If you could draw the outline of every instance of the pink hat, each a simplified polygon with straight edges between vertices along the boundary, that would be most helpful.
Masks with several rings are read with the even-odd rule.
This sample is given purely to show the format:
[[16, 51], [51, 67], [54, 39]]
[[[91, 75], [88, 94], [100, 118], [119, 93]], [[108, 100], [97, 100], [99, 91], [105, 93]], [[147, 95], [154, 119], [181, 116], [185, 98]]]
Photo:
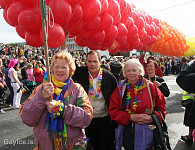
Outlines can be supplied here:
[[8, 67], [8, 68], [12, 68], [18, 63], [18, 59], [12, 59], [9, 64]]

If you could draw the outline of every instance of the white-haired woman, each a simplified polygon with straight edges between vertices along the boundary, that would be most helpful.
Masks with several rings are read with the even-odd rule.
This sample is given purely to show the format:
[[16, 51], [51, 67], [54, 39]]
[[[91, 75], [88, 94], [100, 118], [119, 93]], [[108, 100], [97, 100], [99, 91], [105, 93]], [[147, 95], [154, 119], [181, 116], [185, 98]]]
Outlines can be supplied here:
[[[126, 79], [120, 83], [119, 83], [117, 87], [111, 96], [110, 103], [109, 112], [111, 119], [118, 123], [118, 127], [115, 130], [116, 146], [116, 150], [121, 150], [122, 145], [126, 150], [143, 149], [148, 149], [148, 150], [152, 149], [153, 141], [153, 133], [148, 127], [149, 124], [153, 122], [153, 120], [150, 114], [155, 113], [160, 117], [160, 115], [154, 110], [156, 109], [160, 110], [165, 117], [166, 112], [165, 105], [166, 103], [164, 97], [157, 87], [152, 83], [143, 78], [144, 73], [144, 69], [141, 63], [136, 59], [129, 59], [125, 64], [123, 69], [123, 73]], [[152, 99], [150, 98], [149, 89], [150, 87], [151, 95]]]

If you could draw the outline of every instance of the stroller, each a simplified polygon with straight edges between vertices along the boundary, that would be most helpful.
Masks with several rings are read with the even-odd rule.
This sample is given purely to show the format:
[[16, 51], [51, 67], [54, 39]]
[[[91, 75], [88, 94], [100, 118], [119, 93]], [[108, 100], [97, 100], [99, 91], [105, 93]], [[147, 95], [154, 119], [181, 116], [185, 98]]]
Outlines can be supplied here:
[[5, 92], [7, 89], [7, 87], [2, 88], [4, 89], [0, 89], [0, 105], [4, 105], [5, 103], [5, 97], [6, 93]]

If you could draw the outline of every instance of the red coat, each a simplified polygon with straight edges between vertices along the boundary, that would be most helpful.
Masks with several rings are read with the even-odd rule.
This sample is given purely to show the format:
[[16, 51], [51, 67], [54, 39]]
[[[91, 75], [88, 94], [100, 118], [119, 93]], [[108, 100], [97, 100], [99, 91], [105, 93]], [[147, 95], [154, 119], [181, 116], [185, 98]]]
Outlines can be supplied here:
[[[122, 81], [117, 87], [113, 93], [112, 94], [110, 100], [109, 112], [111, 119], [117, 122], [118, 124], [125, 125], [129, 124], [131, 122], [130, 115], [128, 112], [122, 110], [122, 99], [126, 86], [125, 81]], [[149, 115], [148, 110], [151, 110], [151, 102], [147, 86], [140, 90], [142, 90], [142, 92], [139, 92], [138, 97], [138, 101], [140, 101], [142, 102], [139, 102], [137, 108], [136, 113], [139, 114], [144, 113]], [[165, 118], [166, 111], [166, 107], [165, 109], [166, 102], [165, 99], [163, 95], [157, 87], [151, 82], [149, 82], [149, 84], [153, 100], [155, 104], [154, 109], [159, 109], [162, 113]], [[152, 112], [157, 114], [159, 118], [161, 118], [159, 114], [154, 111], [155, 112]], [[134, 95], [131, 95], [131, 99], [134, 99]], [[145, 78], [144, 80], [145, 84], [147, 84]]]
[[43, 67], [42, 70], [34, 68], [33, 70], [33, 74], [35, 78], [35, 82], [43, 82], [44, 75], [44, 71]]

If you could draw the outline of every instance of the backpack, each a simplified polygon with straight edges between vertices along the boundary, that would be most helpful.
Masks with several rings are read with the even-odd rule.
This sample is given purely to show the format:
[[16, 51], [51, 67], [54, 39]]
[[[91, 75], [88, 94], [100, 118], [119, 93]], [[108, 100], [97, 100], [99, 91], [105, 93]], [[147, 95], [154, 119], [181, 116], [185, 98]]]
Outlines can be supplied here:
[[156, 110], [160, 115], [162, 118], [162, 124], [161, 122], [157, 115], [155, 114], [151, 114], [151, 116], [153, 120], [153, 125], [157, 126], [156, 127], [153, 131], [154, 145], [153, 143], [154, 147], [154, 150], [172, 150], [170, 144], [169, 140], [168, 131], [167, 131], [168, 129], [162, 114], [160, 110]]

